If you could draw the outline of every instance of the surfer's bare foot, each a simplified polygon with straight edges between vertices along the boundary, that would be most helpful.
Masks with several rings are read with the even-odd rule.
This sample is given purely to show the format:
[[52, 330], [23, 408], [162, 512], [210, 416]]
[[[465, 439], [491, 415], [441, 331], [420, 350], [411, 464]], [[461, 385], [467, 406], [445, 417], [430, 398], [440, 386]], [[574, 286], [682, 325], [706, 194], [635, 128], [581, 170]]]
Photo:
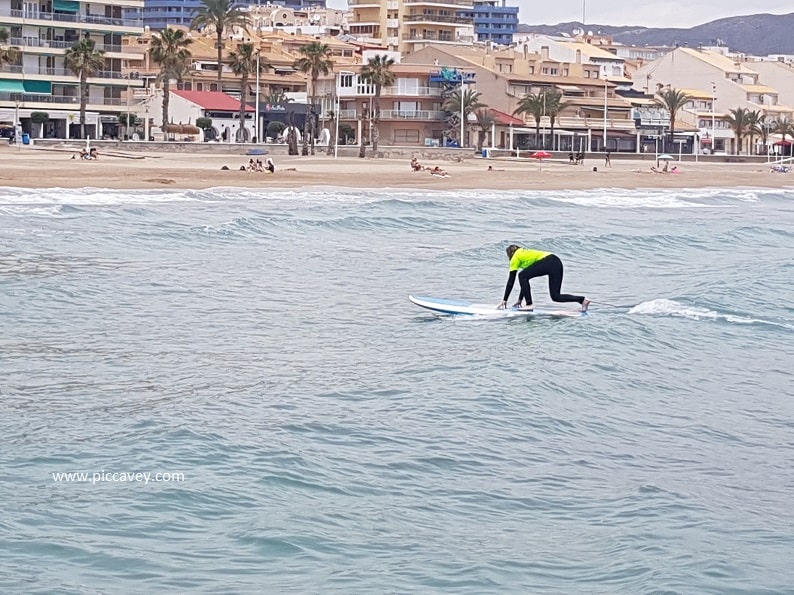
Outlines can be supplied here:
[[591, 302], [591, 300], [586, 298], [585, 297], [582, 303], [581, 310], [582, 312], [586, 312]]
[[519, 307], [520, 310], [525, 311], [533, 311], [534, 309], [534, 305], [525, 305], [527, 306]]

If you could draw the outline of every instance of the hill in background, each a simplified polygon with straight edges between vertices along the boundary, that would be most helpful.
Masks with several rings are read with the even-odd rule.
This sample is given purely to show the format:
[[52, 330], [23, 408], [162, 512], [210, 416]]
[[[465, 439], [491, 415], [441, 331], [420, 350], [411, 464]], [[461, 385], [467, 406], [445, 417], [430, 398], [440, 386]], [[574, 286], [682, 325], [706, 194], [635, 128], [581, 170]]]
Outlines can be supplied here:
[[551, 35], [570, 34], [576, 28], [612, 36], [616, 42], [631, 46], [686, 46], [694, 48], [701, 46], [725, 45], [733, 51], [762, 56], [773, 54], [794, 54], [794, 13], [784, 15], [758, 14], [745, 16], [724, 18], [687, 29], [675, 28], [649, 28], [637, 26], [615, 26], [591, 24], [583, 25], [579, 22], [570, 22], [553, 25], [535, 25], [519, 24], [519, 32], [524, 33], [530, 32]]

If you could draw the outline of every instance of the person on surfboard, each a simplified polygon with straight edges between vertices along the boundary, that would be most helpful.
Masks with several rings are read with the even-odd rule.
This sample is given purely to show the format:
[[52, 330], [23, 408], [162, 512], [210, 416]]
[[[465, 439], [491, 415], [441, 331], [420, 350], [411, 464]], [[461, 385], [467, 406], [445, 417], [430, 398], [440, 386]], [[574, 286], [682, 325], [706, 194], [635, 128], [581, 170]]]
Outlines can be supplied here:
[[[555, 302], [576, 302], [580, 304], [582, 311], [587, 311], [590, 301], [587, 297], [560, 293], [563, 277], [563, 265], [560, 259], [554, 254], [537, 250], [522, 248], [517, 245], [512, 244], [505, 249], [509, 260], [509, 275], [503, 299], [497, 309], [505, 309], [517, 275], [520, 288], [519, 301], [512, 307], [530, 311], [534, 308], [531, 295], [529, 280], [536, 277], [548, 276], [550, 297]], [[522, 307], [522, 302], [526, 302], [526, 306]]]

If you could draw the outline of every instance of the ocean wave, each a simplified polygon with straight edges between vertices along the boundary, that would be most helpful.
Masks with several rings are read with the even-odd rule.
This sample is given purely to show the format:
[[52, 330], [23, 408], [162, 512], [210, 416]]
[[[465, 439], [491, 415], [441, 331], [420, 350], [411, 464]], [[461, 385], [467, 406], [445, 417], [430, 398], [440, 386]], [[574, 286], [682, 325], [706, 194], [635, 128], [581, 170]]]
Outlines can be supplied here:
[[[76, 189], [51, 188], [47, 189], [26, 189], [2, 187], [0, 191], [0, 209], [13, 209], [7, 214], [15, 214], [14, 208], [28, 207], [40, 209], [56, 205], [85, 206], [89, 207], [187, 202], [263, 201], [280, 207], [352, 204], [381, 206], [390, 210], [443, 207], [464, 208], [484, 213], [504, 207], [514, 208], [516, 201], [519, 205], [544, 206], [565, 204], [601, 208], [628, 209], [644, 208], [657, 209], [731, 207], [742, 203], [779, 200], [791, 201], [791, 190], [740, 188], [675, 189], [625, 189], [603, 188], [583, 190], [514, 191], [478, 190], [454, 191], [387, 189], [368, 190], [339, 188], [259, 189], [228, 187], [219, 187], [202, 190], [126, 190], [122, 191], [88, 187]], [[36, 214], [31, 211], [15, 211], [26, 214]]]
[[694, 306], [688, 306], [674, 300], [662, 298], [643, 302], [633, 307], [628, 311], [628, 315], [652, 315], [685, 318], [693, 320], [703, 320], [720, 321], [737, 324], [751, 325], [755, 324], [766, 325], [788, 329], [794, 329], [794, 324], [779, 322], [747, 316], [731, 314], [725, 314], [705, 308]]

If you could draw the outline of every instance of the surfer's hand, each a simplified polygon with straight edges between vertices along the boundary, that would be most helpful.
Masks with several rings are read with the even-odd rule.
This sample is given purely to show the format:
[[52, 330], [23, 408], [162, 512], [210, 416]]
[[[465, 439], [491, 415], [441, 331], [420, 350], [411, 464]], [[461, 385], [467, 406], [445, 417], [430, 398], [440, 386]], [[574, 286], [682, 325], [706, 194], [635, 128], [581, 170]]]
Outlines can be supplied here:
[[497, 308], [498, 309], [506, 309], [507, 304], [506, 300], [503, 300], [499, 305]]

